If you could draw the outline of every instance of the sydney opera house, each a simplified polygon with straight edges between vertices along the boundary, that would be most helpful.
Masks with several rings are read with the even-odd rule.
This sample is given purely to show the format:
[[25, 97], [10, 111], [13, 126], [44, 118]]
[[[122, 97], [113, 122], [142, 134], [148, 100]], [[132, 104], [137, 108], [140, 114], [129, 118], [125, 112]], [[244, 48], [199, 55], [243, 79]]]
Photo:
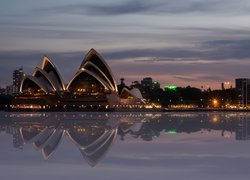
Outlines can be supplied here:
[[151, 106], [144, 101], [140, 92], [138, 89], [134, 89], [130, 90], [125, 87], [118, 95], [117, 85], [113, 74], [110, 68], [99, 53], [92, 48], [86, 55], [78, 70], [70, 81], [66, 85], [64, 82], [58, 70], [51, 60], [47, 57], [44, 57], [41, 67], [36, 67], [32, 75], [25, 75], [22, 81], [20, 89], [20, 96], [15, 97], [9, 109], [16, 110], [25, 110], [29, 109], [38, 110], [91, 110], [109, 110], [119, 108], [150, 108]]

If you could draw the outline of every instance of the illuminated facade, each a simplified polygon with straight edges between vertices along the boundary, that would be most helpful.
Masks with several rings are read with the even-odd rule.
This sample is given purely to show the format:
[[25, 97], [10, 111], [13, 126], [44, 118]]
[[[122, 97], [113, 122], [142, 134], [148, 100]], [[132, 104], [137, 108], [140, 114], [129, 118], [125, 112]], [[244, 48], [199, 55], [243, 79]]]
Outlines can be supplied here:
[[117, 86], [113, 74], [111, 70], [102, 57], [92, 48], [87, 54], [78, 70], [68, 84], [64, 83], [58, 70], [51, 60], [47, 57], [44, 57], [41, 67], [35, 67], [33, 75], [25, 75], [21, 83], [20, 88], [21, 94], [15, 98], [10, 109], [76, 109], [80, 108], [85, 109], [108, 109], [119, 105], [120, 101], [117, 91]]

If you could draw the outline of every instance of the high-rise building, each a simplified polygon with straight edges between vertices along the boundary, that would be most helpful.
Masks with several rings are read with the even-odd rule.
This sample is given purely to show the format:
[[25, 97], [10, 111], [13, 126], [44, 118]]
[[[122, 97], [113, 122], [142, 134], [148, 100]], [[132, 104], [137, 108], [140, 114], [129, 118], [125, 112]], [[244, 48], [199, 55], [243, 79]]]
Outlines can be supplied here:
[[250, 105], [250, 79], [244, 78], [238, 78], [240, 79], [235, 79], [236, 88], [238, 95], [238, 103], [244, 106]]
[[10, 86], [6, 86], [5, 94], [8, 95], [13, 95], [14, 94], [14, 90], [13, 85], [8, 85]]
[[22, 67], [17, 70], [14, 70], [13, 73], [13, 94], [18, 94], [20, 91], [21, 82], [22, 82], [24, 75], [23, 69]]
[[145, 79], [144, 77], [142, 81], [141, 79], [141, 84], [144, 88], [147, 87], [151, 89], [152, 87], [153, 81], [151, 77], [145, 77]]
[[141, 84], [143, 88], [150, 89], [150, 90], [159, 89], [160, 87], [160, 83], [156, 81], [152, 81], [154, 80], [150, 77], [145, 77], [145, 79], [144, 77], [142, 81], [141, 79]]

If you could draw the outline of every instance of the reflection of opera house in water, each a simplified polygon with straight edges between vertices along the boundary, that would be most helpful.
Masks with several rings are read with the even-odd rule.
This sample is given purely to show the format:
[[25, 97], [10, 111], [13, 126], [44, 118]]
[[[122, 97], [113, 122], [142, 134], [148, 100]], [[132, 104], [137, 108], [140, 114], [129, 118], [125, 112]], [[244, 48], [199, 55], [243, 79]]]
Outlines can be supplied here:
[[10, 107], [12, 110], [29, 109], [45, 110], [52, 109], [60, 110], [67, 109], [90, 110], [88, 109], [103, 110], [121, 108], [152, 108], [153, 106], [144, 101], [139, 90], [135, 89], [129, 90], [125, 87], [118, 95], [117, 85], [111, 70], [102, 57], [92, 48], [87, 54], [84, 59], [78, 70], [68, 84], [64, 84], [61, 75], [55, 66], [49, 58], [44, 57], [41, 68], [35, 68], [33, 75], [25, 75], [20, 88], [20, 95], [16, 97]]
[[[220, 114], [216, 113], [200, 114], [190, 113], [192, 114], [158, 113], [133, 113], [127, 112], [111, 113], [107, 112], [63, 113], [49, 113], [38, 112], [34, 113], [10, 113], [0, 116], [0, 135], [4, 133], [12, 135], [13, 146], [21, 150], [27, 144], [32, 144], [38, 150], [42, 152], [44, 159], [48, 159], [59, 147], [62, 148], [66, 145], [72, 145], [80, 151], [79, 155], [82, 155], [89, 165], [94, 166], [106, 155], [114, 143], [118, 142], [126, 141], [130, 142], [134, 140], [152, 141], [159, 138], [164, 142], [170, 142], [179, 141], [175, 137], [185, 136], [187, 138], [196, 138], [200, 136], [200, 138], [209, 137], [220, 136], [224, 137], [227, 142], [229, 138], [237, 140], [250, 140], [250, 114]], [[71, 142], [65, 144], [67, 141]], [[168, 151], [166, 147], [166, 152]]]
[[65, 137], [79, 150], [81, 154], [90, 166], [95, 166], [106, 154], [112, 145], [118, 133], [119, 134], [124, 134], [131, 131], [137, 131], [141, 128], [143, 123], [140, 121], [146, 121], [159, 117], [154, 115], [144, 114], [146, 115], [138, 114], [121, 114], [92, 113], [80, 114], [70, 113], [66, 114], [62, 113], [28, 113], [26, 114], [9, 114], [4, 116], [4, 118], [0, 118], [0, 130], [13, 135], [13, 144], [15, 148], [22, 149], [25, 144], [33, 144], [36, 150], [38, 150], [42, 152], [44, 159], [48, 159], [55, 151]]

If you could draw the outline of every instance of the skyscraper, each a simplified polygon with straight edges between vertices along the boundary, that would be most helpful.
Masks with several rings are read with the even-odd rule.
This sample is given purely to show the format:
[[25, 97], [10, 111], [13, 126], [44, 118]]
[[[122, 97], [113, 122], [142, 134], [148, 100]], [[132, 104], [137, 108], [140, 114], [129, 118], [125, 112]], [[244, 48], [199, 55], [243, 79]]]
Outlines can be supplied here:
[[147, 87], [151, 89], [152, 89], [153, 81], [151, 77], [145, 77], [145, 79], [144, 77], [142, 81], [141, 79], [141, 84], [144, 88]]
[[238, 103], [244, 106], [246, 106], [250, 104], [250, 79], [244, 78], [240, 78], [235, 80], [236, 88], [238, 95]]
[[13, 94], [18, 94], [20, 92], [20, 88], [22, 80], [24, 76], [23, 68], [22, 67], [17, 70], [14, 70], [13, 73]]

